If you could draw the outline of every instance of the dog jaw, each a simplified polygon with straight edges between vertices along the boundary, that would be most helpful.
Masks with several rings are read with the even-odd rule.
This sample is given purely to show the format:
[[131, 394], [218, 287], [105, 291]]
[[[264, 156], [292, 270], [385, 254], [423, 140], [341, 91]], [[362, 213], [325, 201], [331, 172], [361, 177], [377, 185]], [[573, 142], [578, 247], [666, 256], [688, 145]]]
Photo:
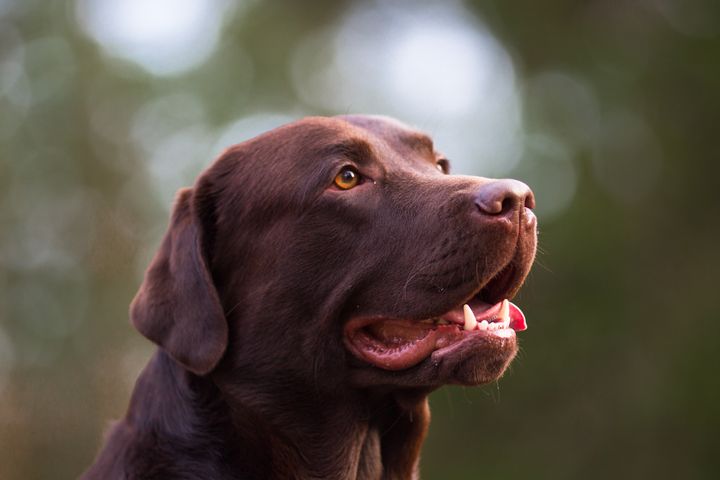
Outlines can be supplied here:
[[489, 339], [495, 337], [500, 338], [513, 339], [516, 331], [525, 330], [527, 326], [524, 316], [518, 307], [506, 299], [493, 306], [477, 300], [473, 302], [478, 314], [467, 304], [452, 310], [440, 317], [417, 320], [376, 317], [352, 319], [346, 324], [344, 338], [346, 346], [353, 355], [375, 367], [391, 371], [407, 369], [416, 365], [438, 350], [447, 349], [469, 337], [477, 336]]

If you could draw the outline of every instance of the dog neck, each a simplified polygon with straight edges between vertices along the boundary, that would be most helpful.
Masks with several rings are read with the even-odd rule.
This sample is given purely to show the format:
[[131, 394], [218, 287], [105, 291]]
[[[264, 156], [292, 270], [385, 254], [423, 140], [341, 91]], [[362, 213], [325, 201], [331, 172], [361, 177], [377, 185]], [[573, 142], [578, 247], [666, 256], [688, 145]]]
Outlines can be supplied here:
[[[138, 380], [125, 422], [125, 430], [133, 434], [126, 442], [161, 452], [183, 451], [190, 465], [163, 465], [163, 455], [152, 454], [155, 469], [168, 475], [202, 465], [206, 472], [215, 471], [217, 478], [234, 478], [240, 473], [249, 478], [278, 478], [406, 479], [417, 477], [419, 454], [430, 421], [426, 392], [385, 393], [381, 395], [354, 394], [339, 401], [299, 401], [297, 395], [284, 395], [280, 392], [259, 392], [257, 384], [226, 384], [221, 377], [199, 377], [187, 372], [159, 350]], [[162, 405], [155, 402], [159, 398], [163, 399]], [[167, 459], [179, 456], [167, 455]]]

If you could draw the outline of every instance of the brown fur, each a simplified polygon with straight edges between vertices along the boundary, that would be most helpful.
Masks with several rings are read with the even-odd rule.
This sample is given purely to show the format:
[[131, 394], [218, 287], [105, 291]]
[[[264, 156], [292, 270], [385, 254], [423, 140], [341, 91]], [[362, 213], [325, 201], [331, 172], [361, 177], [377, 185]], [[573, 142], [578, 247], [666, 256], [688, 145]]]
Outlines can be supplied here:
[[[364, 363], [345, 350], [342, 327], [352, 315], [372, 315], [418, 319], [442, 315], [485, 287], [492, 298], [512, 297], [529, 270], [535, 252], [535, 223], [525, 206], [533, 207], [529, 189], [516, 198], [506, 192], [487, 197], [489, 178], [444, 175], [435, 167], [439, 157], [429, 138], [393, 120], [377, 117], [306, 118], [228, 149], [199, 178], [193, 187], [180, 191], [165, 238], [130, 309], [134, 327], [160, 347], [138, 380], [126, 416], [112, 428], [94, 465], [84, 474], [83, 479], [260, 479], [273, 478], [398, 479], [417, 478], [420, 450], [430, 422], [427, 393], [446, 383], [473, 385], [499, 378], [518, 348], [513, 342], [468, 341], [403, 371], [387, 371]], [[351, 190], [341, 191], [331, 186], [335, 175], [346, 164], [354, 164], [367, 180]], [[499, 195], [503, 215], [488, 215], [481, 210]], [[486, 287], [501, 272], [509, 272], [500, 286]]]

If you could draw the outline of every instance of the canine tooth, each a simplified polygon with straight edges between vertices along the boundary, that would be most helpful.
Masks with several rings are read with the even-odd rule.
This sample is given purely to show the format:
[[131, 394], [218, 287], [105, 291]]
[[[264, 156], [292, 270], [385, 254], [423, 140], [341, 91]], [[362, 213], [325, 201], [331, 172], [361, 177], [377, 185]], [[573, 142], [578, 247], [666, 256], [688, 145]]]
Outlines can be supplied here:
[[446, 325], [450, 323], [446, 320], [442, 319], [439, 319], [435, 322], [439, 325]]
[[464, 330], [468, 331], [475, 329], [477, 325], [477, 321], [473, 312], [469, 306], [466, 303], [463, 308], [464, 314]]
[[481, 330], [488, 330], [489, 325], [487, 321], [488, 320], [484, 320], [479, 323], [478, 324], [478, 329]]
[[502, 303], [499, 315], [500, 322], [502, 323], [504, 328], [508, 328], [510, 320], [509, 313], [509, 301], [505, 298]]

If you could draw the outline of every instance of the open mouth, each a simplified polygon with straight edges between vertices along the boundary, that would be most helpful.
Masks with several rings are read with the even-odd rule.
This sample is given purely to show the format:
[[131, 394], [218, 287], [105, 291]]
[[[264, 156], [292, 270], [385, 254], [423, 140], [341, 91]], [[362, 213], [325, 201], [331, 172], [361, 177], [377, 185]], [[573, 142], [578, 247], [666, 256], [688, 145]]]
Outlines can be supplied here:
[[409, 368], [428, 358], [434, 352], [457, 344], [472, 338], [482, 342], [502, 341], [502, 339], [514, 339], [515, 332], [527, 330], [526, 318], [520, 309], [505, 297], [519, 288], [518, 281], [512, 282], [513, 272], [503, 271], [475, 296], [462, 304], [441, 315], [420, 320], [382, 317], [364, 317], [351, 319], [345, 327], [345, 341], [350, 351], [357, 357], [377, 367], [387, 370], [401, 370]]

